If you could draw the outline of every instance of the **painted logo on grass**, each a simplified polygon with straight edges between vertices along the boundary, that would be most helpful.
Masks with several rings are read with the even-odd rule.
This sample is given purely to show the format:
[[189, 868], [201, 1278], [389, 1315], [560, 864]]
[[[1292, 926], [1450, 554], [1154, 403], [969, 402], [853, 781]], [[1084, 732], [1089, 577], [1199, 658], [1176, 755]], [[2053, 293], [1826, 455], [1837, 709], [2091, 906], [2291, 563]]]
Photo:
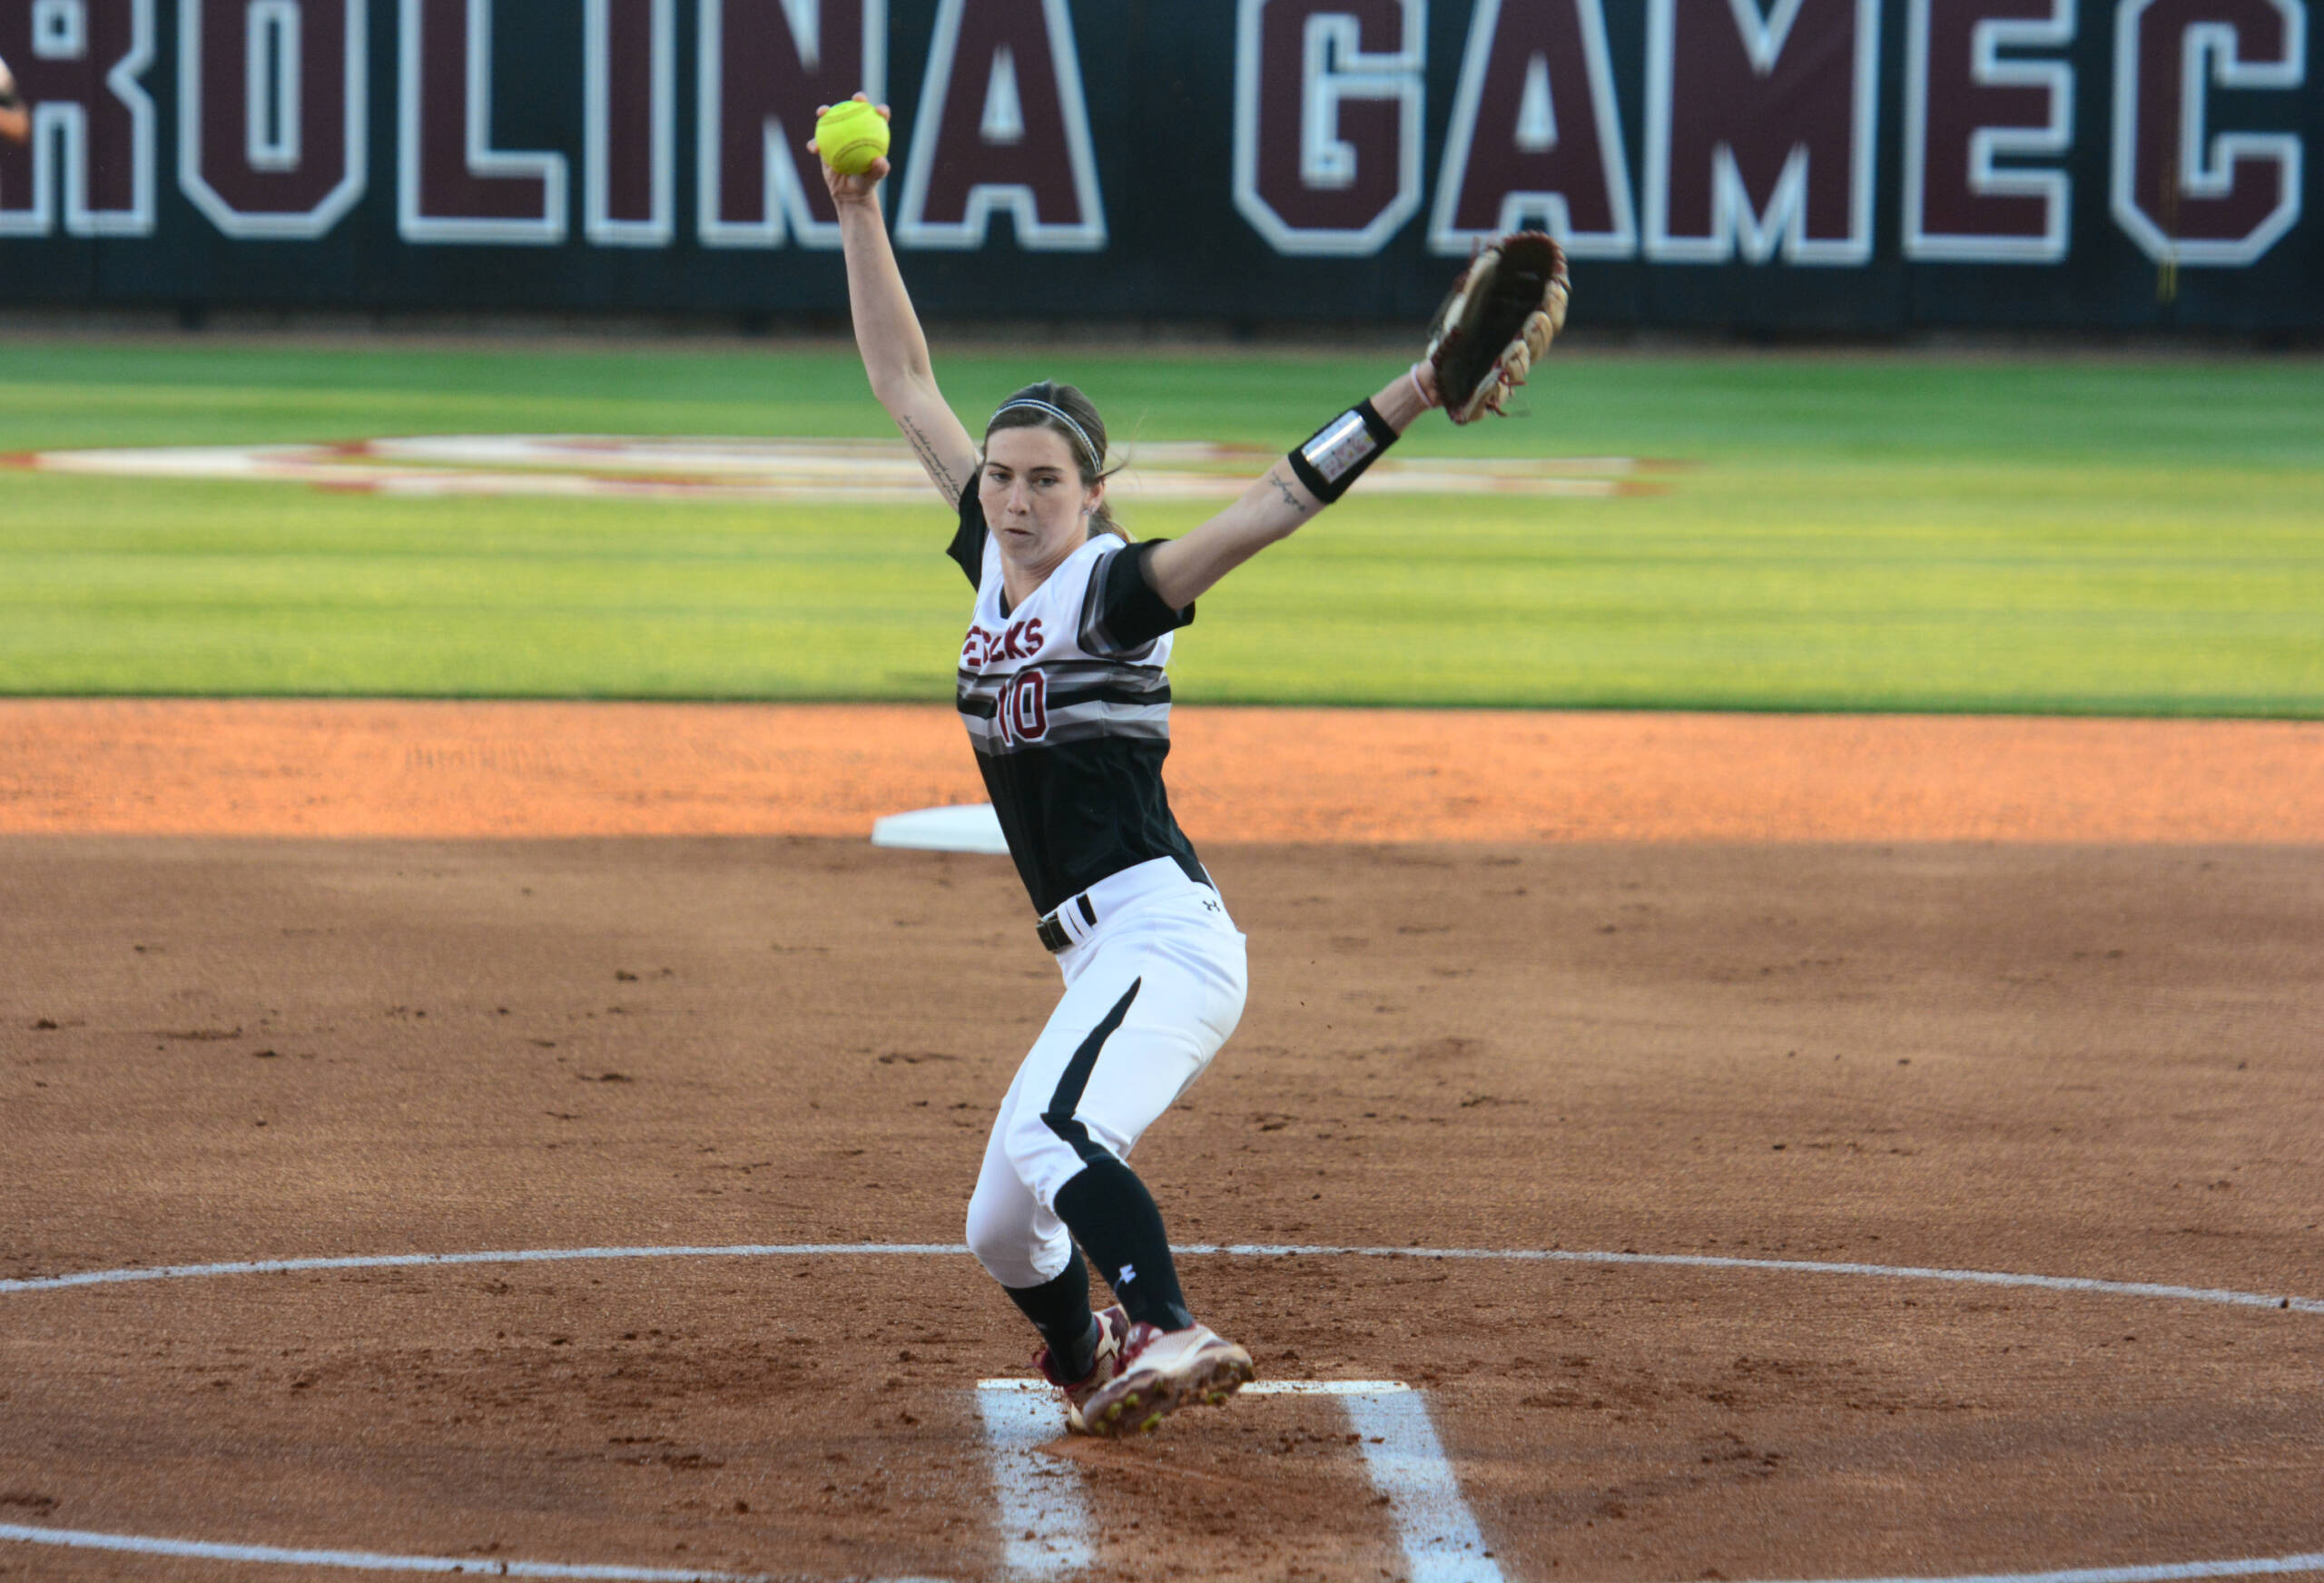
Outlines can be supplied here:
[[[286, 482], [334, 490], [411, 496], [539, 496], [745, 501], [925, 504], [931, 487], [906, 446], [889, 440], [556, 435], [450, 435], [320, 444], [116, 448], [28, 453], [4, 458], [7, 464], [45, 472], [165, 479]], [[1658, 491], [1652, 475], [1668, 465], [1622, 457], [1391, 457], [1371, 469], [1364, 494], [1599, 498]], [[1232, 500], [1280, 454], [1271, 448], [1167, 441], [1136, 447], [1114, 488], [1132, 500]]]

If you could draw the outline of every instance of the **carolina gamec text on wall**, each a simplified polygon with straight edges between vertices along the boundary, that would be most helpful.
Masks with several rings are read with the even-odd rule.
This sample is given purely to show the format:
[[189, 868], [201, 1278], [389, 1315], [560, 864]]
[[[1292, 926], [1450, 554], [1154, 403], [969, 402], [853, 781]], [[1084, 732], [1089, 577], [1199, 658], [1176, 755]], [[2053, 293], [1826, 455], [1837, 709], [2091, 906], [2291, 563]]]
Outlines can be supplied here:
[[[1371, 257], [1423, 211], [1428, 249], [1452, 257], [1499, 230], [1539, 223], [1582, 259], [1856, 266], [1872, 259], [1876, 208], [1895, 203], [1908, 261], [2054, 264], [2073, 251], [2078, 96], [2102, 95], [2108, 215], [2157, 262], [2230, 268], [2255, 263], [2300, 221], [2303, 146], [2299, 132], [2240, 123], [2240, 105], [2305, 88], [2307, 0], [1462, 0], [1466, 31], [1449, 111], [1427, 149], [1428, 0], [1235, 0], [1232, 166], [1218, 172], [1242, 220], [1278, 254]], [[494, 137], [496, 0], [0, 0], [0, 48], [35, 109], [32, 143], [0, 151], [0, 236], [150, 236], [168, 142], [181, 192], [226, 238], [290, 242], [327, 236], [378, 181], [393, 183], [397, 234], [412, 245], [560, 244], [658, 250], [681, 237], [717, 249], [836, 248], [837, 223], [806, 142], [816, 103], [889, 89], [887, 0], [578, 0], [580, 137], [573, 148], [505, 147]], [[1005, 212], [1017, 246], [1098, 252], [1109, 241], [1083, 52], [1117, 46], [1102, 6], [1059, 0], [940, 0], [916, 95], [901, 112], [894, 235], [904, 249], [980, 250]], [[1643, 8], [1643, 71], [1617, 78], [1605, 14], [1616, 3]], [[2107, 81], [2067, 58], [2092, 28], [2112, 35]], [[1882, 93], [1882, 27], [1903, 29], [1902, 92]], [[371, 93], [393, 92], [394, 146], [372, 148]], [[374, 63], [371, 6], [393, 7], [394, 62]], [[1901, 170], [1876, 171], [1881, 125], [1901, 116]], [[161, 125], [150, 74], [174, 69], [174, 126]], [[173, 62], [157, 43], [157, 7], [173, 8]], [[677, 169], [680, 117], [694, 128], [692, 170]], [[680, 25], [692, 32], [691, 70], [680, 76]]]

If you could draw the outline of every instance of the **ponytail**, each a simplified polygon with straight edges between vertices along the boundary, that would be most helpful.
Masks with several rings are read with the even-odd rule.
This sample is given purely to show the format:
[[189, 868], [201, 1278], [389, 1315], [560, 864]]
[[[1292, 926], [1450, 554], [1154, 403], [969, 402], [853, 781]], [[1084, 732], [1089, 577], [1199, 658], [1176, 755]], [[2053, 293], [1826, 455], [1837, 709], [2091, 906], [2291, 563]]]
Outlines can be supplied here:
[[1090, 517], [1091, 531], [1112, 534], [1127, 542], [1134, 542], [1134, 536], [1112, 516], [1110, 504], [1102, 500]]

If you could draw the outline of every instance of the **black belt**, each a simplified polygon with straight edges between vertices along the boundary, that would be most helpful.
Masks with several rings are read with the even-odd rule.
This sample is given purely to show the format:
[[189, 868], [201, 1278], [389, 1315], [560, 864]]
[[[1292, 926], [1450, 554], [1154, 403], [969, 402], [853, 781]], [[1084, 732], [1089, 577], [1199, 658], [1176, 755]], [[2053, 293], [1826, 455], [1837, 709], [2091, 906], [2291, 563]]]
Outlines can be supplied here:
[[1095, 927], [1097, 913], [1086, 892], [1072, 899], [1058, 909], [1039, 919], [1037, 929], [1040, 942], [1052, 953], [1060, 952], [1075, 943], [1068, 932], [1060, 916], [1068, 907], [1078, 908], [1086, 926]]

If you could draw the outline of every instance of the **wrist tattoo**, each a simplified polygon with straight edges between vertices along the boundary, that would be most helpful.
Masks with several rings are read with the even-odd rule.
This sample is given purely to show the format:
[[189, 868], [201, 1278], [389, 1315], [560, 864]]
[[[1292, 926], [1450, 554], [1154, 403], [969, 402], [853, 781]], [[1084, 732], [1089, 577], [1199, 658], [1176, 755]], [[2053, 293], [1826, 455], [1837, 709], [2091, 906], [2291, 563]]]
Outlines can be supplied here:
[[1290, 483], [1271, 469], [1265, 477], [1265, 481], [1275, 486], [1286, 505], [1305, 516], [1309, 509], [1307, 503], [1302, 500]]

